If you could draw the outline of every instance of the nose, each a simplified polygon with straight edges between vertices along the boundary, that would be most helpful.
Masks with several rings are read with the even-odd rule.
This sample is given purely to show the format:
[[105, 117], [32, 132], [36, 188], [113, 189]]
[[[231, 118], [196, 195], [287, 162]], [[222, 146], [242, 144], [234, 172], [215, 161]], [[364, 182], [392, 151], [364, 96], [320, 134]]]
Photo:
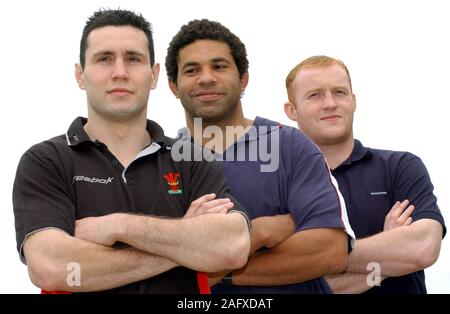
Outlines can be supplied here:
[[327, 91], [325, 94], [323, 105], [323, 108], [326, 109], [334, 109], [337, 107], [337, 103], [333, 95], [330, 91]]
[[123, 59], [118, 58], [114, 64], [112, 76], [113, 81], [114, 80], [127, 80], [129, 79], [129, 75], [128, 70], [125, 63]]
[[212, 70], [213, 69], [205, 68], [207, 69], [202, 69], [198, 78], [198, 83], [201, 85], [208, 85], [215, 84], [217, 81], [217, 79]]

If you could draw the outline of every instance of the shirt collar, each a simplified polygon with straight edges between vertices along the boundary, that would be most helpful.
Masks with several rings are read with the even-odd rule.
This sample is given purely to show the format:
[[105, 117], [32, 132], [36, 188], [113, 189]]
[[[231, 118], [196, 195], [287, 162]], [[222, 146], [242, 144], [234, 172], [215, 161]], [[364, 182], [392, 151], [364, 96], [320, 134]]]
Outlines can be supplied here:
[[84, 142], [89, 142], [91, 141], [84, 129], [84, 125], [87, 123], [87, 119], [82, 117], [77, 117], [71, 124], [66, 134], [66, 140], [68, 145], [71, 146], [75, 146]]
[[[269, 134], [275, 129], [281, 128], [282, 125], [273, 121], [256, 116], [252, 126], [249, 130], [244, 136], [240, 138], [237, 142], [245, 141], [258, 140], [259, 136]], [[177, 131], [177, 139], [185, 140], [187, 139], [192, 140], [190, 132], [186, 126]]]
[[[66, 134], [66, 139], [69, 146], [76, 146], [84, 142], [92, 142], [84, 129], [84, 126], [87, 122], [87, 118], [81, 117], [77, 117], [72, 123], [69, 128]], [[152, 142], [155, 142], [164, 148], [166, 147], [170, 148], [174, 141], [165, 136], [162, 128], [155, 122], [151, 120], [147, 120], [146, 128], [152, 139]]]
[[351, 166], [351, 165], [363, 160], [370, 159], [373, 153], [370, 148], [364, 147], [360, 141], [356, 139], [354, 141], [354, 146], [351, 154], [349, 158], [346, 160], [333, 171], [336, 171], [343, 170]]

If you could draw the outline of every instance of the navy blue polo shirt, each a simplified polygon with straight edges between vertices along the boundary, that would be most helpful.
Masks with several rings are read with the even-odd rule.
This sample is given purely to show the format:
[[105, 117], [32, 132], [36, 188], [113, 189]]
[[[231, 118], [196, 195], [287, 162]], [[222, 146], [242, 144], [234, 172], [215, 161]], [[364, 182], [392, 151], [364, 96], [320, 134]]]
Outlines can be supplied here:
[[[346, 203], [349, 219], [357, 239], [367, 237], [383, 231], [385, 218], [395, 202], [407, 199], [415, 206], [412, 216], [413, 221], [425, 218], [433, 219], [439, 221], [444, 228], [443, 237], [446, 231], [444, 221], [437, 204], [437, 200], [433, 192], [433, 186], [426, 168], [421, 159], [411, 153], [367, 148], [355, 139], [353, 151], [349, 159], [332, 171], [339, 184], [340, 189]], [[370, 289], [367, 293], [426, 293], [424, 270], [403, 276], [387, 278], [381, 284]]]
[[[142, 214], [167, 217], [183, 217], [192, 202], [200, 196], [215, 192], [219, 198], [228, 197], [234, 201], [235, 206], [232, 210], [244, 212], [243, 208], [229, 193], [221, 167], [217, 162], [197, 161], [176, 161], [172, 158], [171, 149], [174, 140], [165, 136], [161, 127], [153, 121], [147, 120], [147, 130], [152, 139], [152, 143], [141, 151], [125, 169], [103, 143], [90, 140], [83, 127], [87, 120], [79, 116], [71, 125], [67, 133], [36, 145], [23, 154], [18, 167], [13, 190], [13, 202], [16, 228], [17, 248], [24, 263], [25, 261], [22, 250], [23, 243], [30, 234], [49, 228], [58, 229], [74, 236], [75, 220], [87, 217], [105, 215], [118, 212]], [[178, 267], [151, 278], [106, 291], [110, 293], [198, 293], [197, 272], [183, 267]]]
[[[216, 154], [216, 160], [220, 160], [232, 194], [246, 209], [251, 219], [263, 216], [270, 216], [291, 213], [296, 225], [296, 232], [313, 228], [344, 228], [353, 236], [345, 211], [345, 204], [340, 201], [336, 186], [332, 184], [330, 172], [322, 154], [318, 148], [313, 142], [297, 129], [262, 118], [257, 116], [250, 130], [225, 151], [223, 155]], [[228, 287], [218, 284], [212, 288], [214, 293], [331, 293], [330, 287], [323, 278], [319, 278], [301, 283], [278, 286], [234, 286]], [[180, 136], [191, 138], [186, 129], [182, 129]]]

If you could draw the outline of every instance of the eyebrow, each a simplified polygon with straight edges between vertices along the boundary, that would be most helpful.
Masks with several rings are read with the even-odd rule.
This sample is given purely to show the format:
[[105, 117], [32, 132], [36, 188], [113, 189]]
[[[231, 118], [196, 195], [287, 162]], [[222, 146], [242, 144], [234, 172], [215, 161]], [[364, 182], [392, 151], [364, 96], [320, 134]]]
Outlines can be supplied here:
[[185, 63], [182, 67], [182, 69], [184, 69], [188, 67], [196, 66], [200, 63], [196, 62], [189, 62]]
[[[102, 50], [104, 51], [99, 51], [93, 54], [94, 59], [95, 58], [99, 56], [105, 56], [103, 55], [111, 56], [115, 55], [115, 52], [108, 50]], [[130, 55], [144, 57], [142, 58], [147, 58], [146, 54], [137, 51], [131, 50], [127, 50], [126, 52], [125, 50], [125, 55], [130, 56]]]
[[227, 58], [223, 57], [216, 57], [218, 58], [214, 58], [211, 60], [213, 63], [224, 62], [225, 62], [229, 64], [231, 63]]
[[342, 90], [346, 90], [346, 91], [350, 92], [350, 88], [349, 88], [344, 85], [339, 85], [332, 88], [334, 90], [338, 89]]
[[[215, 63], [224, 62], [228, 64], [231, 64], [231, 61], [224, 57], [217, 57], [210, 60], [211, 63]], [[184, 64], [181, 69], [184, 69], [188, 67], [194, 66], [198, 66], [199, 64], [199, 62], [189, 61]]]
[[318, 88], [311, 88], [306, 90], [304, 94], [307, 95], [311, 94], [312, 93], [319, 92], [323, 90], [324, 89], [320, 87]]
[[95, 53], [91, 56], [95, 58], [99, 56], [106, 55], [113, 55], [115, 54], [111, 51], [100, 51]]
[[[309, 94], [313, 92], [319, 92], [323, 90], [322, 86], [317, 88], [311, 88], [306, 90], [305, 93], [305, 94]], [[330, 89], [334, 90], [338, 89], [345, 90], [350, 92], [350, 89], [344, 85], [338, 85], [333, 87]]]

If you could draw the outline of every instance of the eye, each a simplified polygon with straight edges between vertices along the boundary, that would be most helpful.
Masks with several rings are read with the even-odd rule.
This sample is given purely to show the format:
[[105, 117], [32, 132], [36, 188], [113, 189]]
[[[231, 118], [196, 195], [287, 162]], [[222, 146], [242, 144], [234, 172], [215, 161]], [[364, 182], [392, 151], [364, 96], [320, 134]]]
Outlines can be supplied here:
[[184, 74], [189, 75], [193, 75], [197, 73], [197, 69], [195, 68], [187, 68], [184, 70]]
[[336, 90], [335, 93], [336, 95], [343, 96], [348, 95], [347, 91], [342, 89], [338, 89], [340, 90]]
[[97, 62], [100, 63], [107, 63], [112, 61], [112, 58], [109, 56], [101, 56], [97, 58]]
[[141, 58], [138, 56], [130, 56], [127, 61], [131, 63], [141, 63]]
[[307, 97], [307, 99], [314, 99], [319, 97], [320, 95], [320, 93], [318, 92], [312, 92], [314, 93], [310, 93]]
[[229, 67], [225, 64], [216, 64], [215, 67], [215, 69], [221, 71], [219, 70], [223, 70]]

